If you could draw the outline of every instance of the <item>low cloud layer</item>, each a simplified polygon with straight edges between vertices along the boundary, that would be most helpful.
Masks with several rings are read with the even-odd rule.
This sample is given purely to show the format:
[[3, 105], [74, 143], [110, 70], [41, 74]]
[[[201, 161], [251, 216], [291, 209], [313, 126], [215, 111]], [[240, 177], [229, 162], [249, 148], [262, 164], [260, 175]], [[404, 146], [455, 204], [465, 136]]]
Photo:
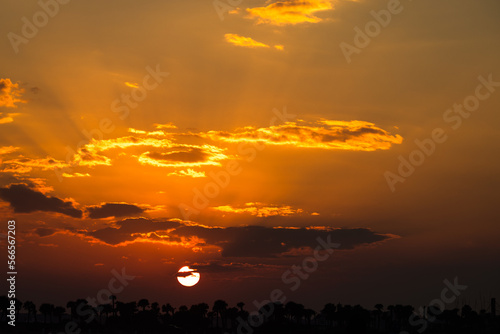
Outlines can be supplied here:
[[204, 248], [216, 247], [221, 249], [221, 256], [226, 257], [258, 257], [267, 258], [283, 256], [295, 256], [295, 250], [313, 249], [319, 245], [318, 238], [340, 244], [339, 249], [351, 249], [361, 245], [377, 243], [394, 237], [393, 235], [377, 233], [365, 228], [339, 229], [324, 226], [301, 228], [277, 228], [258, 226], [226, 227], [212, 227], [193, 224], [186, 224], [176, 220], [159, 221], [142, 218], [138, 219], [128, 219], [111, 224], [114, 227], [107, 227], [93, 231], [81, 232], [84, 236], [89, 236], [105, 244], [112, 245], [125, 245], [131, 242], [162, 242], [168, 245], [174, 244], [190, 248], [196, 248], [202, 252]]
[[138, 215], [144, 212], [145, 210], [135, 205], [122, 203], [106, 203], [98, 206], [87, 207], [86, 209], [88, 212], [88, 217], [92, 219], [97, 219], [111, 217], [116, 217], [133, 216]]

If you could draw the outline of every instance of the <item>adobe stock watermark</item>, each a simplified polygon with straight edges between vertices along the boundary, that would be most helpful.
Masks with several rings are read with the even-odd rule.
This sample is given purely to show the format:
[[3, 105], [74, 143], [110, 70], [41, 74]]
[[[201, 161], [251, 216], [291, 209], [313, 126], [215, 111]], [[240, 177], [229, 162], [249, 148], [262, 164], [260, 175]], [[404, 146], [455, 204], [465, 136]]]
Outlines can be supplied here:
[[224, 1], [218, 0], [214, 0], [213, 3], [214, 8], [222, 22], [224, 19], [224, 15], [225, 13], [229, 13], [232, 11], [237, 10], [238, 6], [244, 1], [242, 0], [222, 0]]
[[[458, 282], [458, 277], [455, 277], [452, 284], [447, 278], [442, 282], [447, 286], [441, 290], [440, 298], [433, 299], [428, 305], [427, 310], [423, 307], [419, 307], [419, 315], [414, 311], [412, 315], [409, 318], [409, 324], [415, 327], [420, 326], [417, 331], [421, 333], [427, 329], [429, 322], [432, 323], [436, 320], [436, 316], [440, 315], [445, 310], [447, 305], [455, 302], [456, 298], [461, 295], [461, 291], [467, 290], [468, 286], [466, 285], [460, 285]], [[402, 331], [398, 334], [410, 334], [406, 331]]]
[[60, 12], [60, 5], [67, 5], [71, 0], [39, 0], [38, 4], [41, 9], [34, 13], [30, 20], [26, 15], [21, 18], [22, 23], [23, 23], [20, 31], [20, 35], [13, 32], [8, 32], [7, 37], [15, 53], [18, 54], [20, 45], [29, 43], [29, 41], [36, 37], [41, 29], [45, 27], [49, 23], [50, 19], [55, 17]]
[[[86, 308], [87, 304], [82, 302], [76, 305], [76, 314], [82, 318], [87, 324], [96, 319], [96, 312], [100, 312], [102, 307], [101, 305], [110, 303], [110, 297], [120, 293], [128, 286], [131, 281], [135, 279], [135, 276], [127, 275], [125, 272], [125, 268], [121, 268], [121, 273], [114, 269], [110, 272], [113, 276], [108, 283], [107, 289], [105, 288], [98, 291], [95, 298], [89, 297], [86, 298], [87, 302], [93, 308]], [[60, 332], [57, 334], [75, 334], [82, 333], [78, 323], [74, 321], [66, 323], [64, 332]]]
[[[403, 183], [415, 172], [417, 167], [422, 166], [426, 159], [435, 153], [438, 144], [443, 144], [449, 138], [444, 128], [438, 127], [432, 130], [429, 137], [422, 140], [415, 139], [414, 143], [418, 147], [411, 151], [407, 159], [401, 155], [398, 157], [399, 163], [397, 170], [397, 174], [390, 171], [385, 171], [384, 176], [389, 187], [392, 193], [396, 191], [396, 184]], [[480, 83], [476, 87], [474, 93], [466, 97], [461, 104], [455, 103], [452, 108], [447, 109], [442, 116], [444, 122], [450, 126], [452, 130], [458, 130], [461, 126], [464, 119], [468, 119], [473, 113], [479, 109], [481, 102], [487, 100], [495, 92], [496, 87], [500, 87], [500, 82], [494, 82], [492, 73], [486, 78], [482, 76], [477, 77]]]
[[[301, 285], [303, 281], [307, 280], [319, 267], [319, 262], [324, 262], [334, 253], [334, 249], [338, 249], [341, 244], [332, 242], [331, 235], [327, 235], [326, 241], [319, 237], [315, 240], [319, 243], [312, 255], [303, 259], [301, 265], [294, 265], [283, 273], [281, 277], [282, 282], [293, 292], [297, 290]], [[246, 321], [240, 315], [237, 319], [238, 326], [236, 332], [239, 334], [252, 334], [254, 330], [264, 324], [265, 320], [271, 317], [274, 312], [274, 303], [279, 303], [284, 304], [287, 299], [284, 291], [278, 288], [271, 291], [269, 295], [269, 299], [261, 301], [254, 300], [252, 304], [256, 307], [256, 311], [250, 312]]]
[[[201, 210], [206, 209], [209, 205], [211, 200], [218, 196], [222, 190], [229, 186], [232, 177], [236, 176], [242, 173], [243, 169], [239, 161], [231, 160], [225, 166], [224, 170], [217, 172], [209, 172], [208, 175], [212, 180], [206, 183], [201, 190], [196, 187], [193, 190], [193, 198], [190, 206], [181, 202], [178, 207], [184, 220], [189, 220], [190, 216], [199, 214]], [[264, 150], [266, 146], [264, 143], [253, 142], [251, 143], [240, 143], [237, 148], [237, 152], [242, 158], [248, 162], [254, 161], [257, 156], [258, 152]], [[282, 112], [275, 108], [273, 110], [274, 115], [270, 122], [270, 126], [275, 126], [278, 120], [284, 123], [296, 118], [296, 115], [287, 113], [286, 107], [284, 107]]]
[[[383, 9], [378, 11], [372, 10], [370, 13], [374, 19], [366, 23], [363, 31], [360, 27], [356, 26], [353, 29], [355, 33], [353, 40], [353, 45], [342, 41], [339, 46], [348, 64], [352, 63], [352, 54], [360, 54], [362, 50], [369, 46], [373, 38], [379, 36], [383, 28], [386, 28], [391, 23], [393, 16], [401, 13], [404, 8], [402, 5], [400, 0], [389, 0], [387, 4], [387, 9]], [[407, 0], [411, 2], [413, 0]]]
[[[137, 108], [140, 102], [144, 101], [148, 97], [148, 92], [152, 91], [158, 87], [170, 73], [161, 71], [159, 63], [154, 69], [150, 66], [145, 67], [147, 74], [143, 77], [142, 84], [131, 88], [130, 93], [122, 93], [120, 97], [112, 101], [110, 108], [113, 113], [117, 114], [121, 121], [129, 117], [131, 109]], [[91, 130], [82, 129], [82, 134], [86, 137], [77, 144], [75, 149], [69, 145], [65, 147], [66, 153], [67, 151], [65, 160], [66, 164], [70, 165], [73, 158], [83, 147], [93, 140], [102, 140], [105, 134], [110, 134], [117, 128], [110, 118], [104, 117], [99, 121], [98, 127]], [[68, 167], [53, 169], [60, 182], [62, 182], [65, 173], [72, 173], [74, 168]]]

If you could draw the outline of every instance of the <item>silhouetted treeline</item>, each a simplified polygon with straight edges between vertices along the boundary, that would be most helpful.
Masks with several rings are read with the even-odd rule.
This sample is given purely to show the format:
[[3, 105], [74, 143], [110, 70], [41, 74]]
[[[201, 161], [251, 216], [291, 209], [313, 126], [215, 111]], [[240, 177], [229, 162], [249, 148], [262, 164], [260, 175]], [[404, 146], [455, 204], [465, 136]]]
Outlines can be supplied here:
[[[184, 305], [176, 308], [169, 304], [151, 303], [146, 299], [124, 303], [111, 295], [109, 304], [91, 305], [84, 299], [71, 300], [64, 306], [57, 306], [47, 303], [36, 305], [32, 302], [15, 300], [15, 309], [10, 308], [10, 300], [5, 296], [0, 296], [0, 305], [1, 333], [126, 333], [201, 333], [228, 333], [232, 334], [269, 333], [350, 333], [354, 334], [373, 333], [399, 333], [403, 331], [410, 333], [500, 333], [500, 317], [495, 315], [495, 310], [481, 310], [477, 312], [466, 304], [460, 309], [445, 310], [429, 307], [416, 310], [410, 305], [375, 305], [371, 311], [358, 305], [354, 306], [328, 303], [318, 312], [295, 302], [265, 304], [258, 310], [245, 309], [245, 304], [241, 302], [231, 306], [223, 300], [216, 300], [211, 306], [203, 302], [189, 307]], [[8, 326], [9, 314], [15, 314], [16, 326]]]

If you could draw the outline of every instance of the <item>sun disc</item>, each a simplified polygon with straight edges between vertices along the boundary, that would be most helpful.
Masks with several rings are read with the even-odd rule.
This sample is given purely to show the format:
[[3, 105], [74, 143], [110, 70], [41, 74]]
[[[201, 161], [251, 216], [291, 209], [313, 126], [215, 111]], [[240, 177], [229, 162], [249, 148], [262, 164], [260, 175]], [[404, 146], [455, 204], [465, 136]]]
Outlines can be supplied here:
[[[185, 275], [179, 275], [178, 274], [177, 279], [181, 285], [188, 287], [191, 287], [195, 285], [199, 282], [200, 278], [200, 273], [197, 272], [193, 269], [189, 268], [189, 266], [185, 266], [181, 268], [180, 268], [178, 272]], [[190, 273], [187, 276], [186, 273]]]

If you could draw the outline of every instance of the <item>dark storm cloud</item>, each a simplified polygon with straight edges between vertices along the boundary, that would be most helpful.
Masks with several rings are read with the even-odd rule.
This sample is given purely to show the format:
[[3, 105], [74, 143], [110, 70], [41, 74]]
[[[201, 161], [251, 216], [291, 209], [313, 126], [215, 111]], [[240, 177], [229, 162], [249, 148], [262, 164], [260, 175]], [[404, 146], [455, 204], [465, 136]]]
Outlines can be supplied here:
[[[127, 241], [132, 241], [139, 237], [133, 233], [149, 234], [149, 238], [154, 240], [177, 241], [182, 238], [198, 237], [206, 242], [199, 246], [216, 246], [222, 249], [221, 256], [226, 257], [264, 257], [293, 256], [293, 250], [300, 249], [314, 249], [319, 245], [318, 238], [340, 244], [339, 249], [350, 249], [362, 245], [375, 243], [395, 237], [391, 235], [376, 233], [366, 228], [344, 229], [336, 229], [324, 227], [316, 228], [274, 228], [259, 226], [229, 227], [224, 228], [220, 227], [213, 228], [195, 225], [185, 225], [174, 221], [156, 222], [145, 219], [129, 219], [118, 223], [119, 228], [109, 227], [86, 234], [112, 245]], [[227, 269], [216, 264], [205, 266], [205, 269], [216, 270]], [[163, 230], [161, 237], [155, 233]]]
[[144, 234], [161, 231], [165, 231], [179, 226], [178, 221], [155, 221], [142, 218], [136, 219], [126, 219], [115, 224], [120, 227], [108, 227], [91, 232], [84, 233], [89, 236], [91, 236], [113, 246], [127, 241], [132, 241], [141, 236], [136, 234]]
[[106, 203], [99, 206], [87, 207], [86, 209], [89, 214], [89, 218], [93, 219], [97, 219], [111, 217], [115, 217], [134, 216], [143, 213], [145, 210], [135, 205], [130, 204], [114, 203]]
[[38, 211], [53, 212], [61, 213], [76, 218], [82, 218], [82, 211], [75, 208], [71, 202], [67, 202], [55, 197], [47, 196], [40, 192], [32, 190], [27, 186], [23, 184], [13, 184], [7, 187], [0, 188], [0, 198], [9, 203], [16, 213], [29, 213]]

